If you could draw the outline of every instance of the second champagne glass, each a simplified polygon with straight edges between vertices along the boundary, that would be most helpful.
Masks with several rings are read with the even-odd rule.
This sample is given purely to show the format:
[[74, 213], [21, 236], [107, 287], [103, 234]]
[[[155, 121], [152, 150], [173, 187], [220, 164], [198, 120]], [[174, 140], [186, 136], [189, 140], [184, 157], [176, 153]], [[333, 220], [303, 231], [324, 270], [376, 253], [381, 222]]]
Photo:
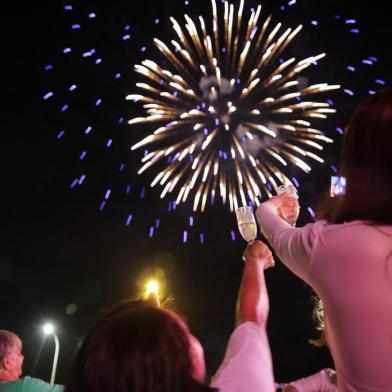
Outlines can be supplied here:
[[237, 209], [236, 214], [238, 226], [240, 232], [242, 237], [249, 243], [253, 242], [256, 238], [257, 234], [257, 227], [252, 207], [245, 206]]
[[[290, 210], [289, 205], [286, 205], [288, 201], [284, 202], [279, 210], [280, 216], [287, 221], [290, 225], [295, 226], [296, 221], [298, 217], [298, 213], [294, 213], [294, 215], [288, 215], [284, 211]], [[287, 184], [289, 185], [283, 185], [279, 186], [278, 191], [278, 195], [285, 193], [291, 198], [298, 199], [298, 194], [297, 189], [291, 184]]]

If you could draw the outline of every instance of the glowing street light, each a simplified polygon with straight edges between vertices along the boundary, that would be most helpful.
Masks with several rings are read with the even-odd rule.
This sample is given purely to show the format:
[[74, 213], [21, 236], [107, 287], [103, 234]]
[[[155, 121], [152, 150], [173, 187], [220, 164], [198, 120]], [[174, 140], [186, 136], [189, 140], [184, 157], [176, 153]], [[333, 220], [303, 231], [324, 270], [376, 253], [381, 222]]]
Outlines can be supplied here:
[[152, 279], [148, 281], [146, 285], [145, 290], [146, 295], [156, 294], [156, 296], [159, 292], [159, 290], [160, 286], [158, 281], [154, 279]]
[[49, 335], [53, 333], [54, 332], [54, 328], [52, 324], [48, 323], [43, 326], [43, 331], [45, 335]]
[[50, 323], [48, 323], [43, 326], [43, 331], [45, 335], [52, 335], [54, 339], [55, 343], [55, 351], [53, 361], [52, 371], [51, 375], [50, 384], [54, 385], [56, 371], [59, 353], [59, 340], [55, 331], [55, 330], [54, 326]]
[[144, 293], [144, 297], [147, 298], [153, 298], [157, 301], [157, 305], [160, 306], [160, 301], [159, 297], [160, 291], [160, 286], [159, 282], [155, 279], [151, 279], [146, 282]]

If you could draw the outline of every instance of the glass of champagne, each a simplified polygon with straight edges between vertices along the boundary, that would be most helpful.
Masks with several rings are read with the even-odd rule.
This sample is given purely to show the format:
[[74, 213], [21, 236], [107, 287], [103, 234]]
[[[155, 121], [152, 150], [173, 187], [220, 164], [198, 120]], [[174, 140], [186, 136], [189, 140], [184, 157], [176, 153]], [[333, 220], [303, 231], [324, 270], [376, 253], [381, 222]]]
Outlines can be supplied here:
[[[283, 185], [279, 186], [277, 194], [280, 195], [286, 192], [288, 196], [293, 198], [298, 199], [298, 194], [297, 189], [291, 184], [287, 184], [289, 185]], [[290, 225], [295, 226], [296, 220], [298, 216], [297, 215], [293, 216], [287, 216], [283, 211], [288, 209], [289, 205], [286, 205], [287, 202], [285, 202], [280, 209], [280, 213], [281, 217], [287, 221]]]
[[298, 198], [298, 194], [297, 190], [294, 185], [290, 184], [286, 185], [281, 185], [279, 186], [277, 194], [280, 195], [287, 192], [290, 196]]
[[257, 227], [252, 207], [245, 206], [238, 209], [237, 208], [236, 215], [239, 230], [242, 236], [248, 243], [252, 243], [256, 239], [257, 233]]

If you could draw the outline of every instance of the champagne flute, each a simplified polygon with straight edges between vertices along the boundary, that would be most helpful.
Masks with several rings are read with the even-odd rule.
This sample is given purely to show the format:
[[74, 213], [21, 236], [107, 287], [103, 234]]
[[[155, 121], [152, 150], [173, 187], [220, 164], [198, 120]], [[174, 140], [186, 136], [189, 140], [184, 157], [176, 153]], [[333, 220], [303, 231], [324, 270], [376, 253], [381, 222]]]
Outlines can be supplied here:
[[[280, 195], [287, 192], [287, 196], [291, 197], [292, 198], [298, 199], [298, 194], [297, 190], [294, 185], [290, 184], [286, 184], [288, 185], [283, 185], [279, 186], [277, 194]], [[288, 209], [289, 205], [285, 205], [288, 203], [286, 202], [285, 201], [280, 209], [280, 213], [281, 217], [287, 221], [290, 225], [295, 226], [296, 220], [298, 216], [299, 215], [292, 216], [288, 216], [282, 211]]]
[[280, 195], [284, 193], [288, 193], [290, 196], [298, 198], [298, 194], [297, 190], [294, 185], [290, 184], [286, 185], [281, 185], [279, 186], [277, 194]]
[[248, 243], [252, 243], [256, 239], [257, 233], [257, 227], [252, 207], [245, 206], [237, 209], [236, 214], [237, 221], [239, 230], [242, 236]]

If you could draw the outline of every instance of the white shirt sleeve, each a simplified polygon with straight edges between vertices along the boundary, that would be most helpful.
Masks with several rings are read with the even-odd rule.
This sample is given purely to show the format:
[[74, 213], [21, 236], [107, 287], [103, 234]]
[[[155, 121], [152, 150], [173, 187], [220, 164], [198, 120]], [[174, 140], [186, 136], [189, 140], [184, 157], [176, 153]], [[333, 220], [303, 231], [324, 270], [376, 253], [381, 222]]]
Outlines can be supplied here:
[[270, 349], [266, 332], [257, 324], [253, 322], [245, 322], [236, 327], [230, 338], [227, 348], [224, 360], [214, 377], [212, 378], [211, 387], [216, 388], [222, 392], [274, 392], [275, 388]]
[[310, 376], [290, 383], [290, 385], [296, 388], [298, 392], [336, 392], [338, 391], [336, 378], [336, 374], [334, 370], [327, 368], [317, 373]]

